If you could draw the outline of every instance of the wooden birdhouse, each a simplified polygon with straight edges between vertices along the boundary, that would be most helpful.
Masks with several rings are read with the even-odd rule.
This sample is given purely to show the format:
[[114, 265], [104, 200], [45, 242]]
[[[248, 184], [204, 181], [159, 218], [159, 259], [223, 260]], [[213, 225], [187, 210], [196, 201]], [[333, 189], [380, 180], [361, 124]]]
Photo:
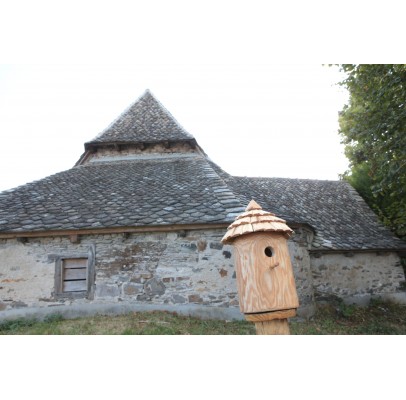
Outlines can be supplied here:
[[284, 220], [277, 217], [273, 214], [262, 210], [261, 206], [252, 200], [243, 214], [239, 215], [229, 227], [222, 240], [222, 244], [232, 244], [234, 248], [235, 264], [240, 306], [240, 310], [245, 314], [247, 320], [254, 321], [263, 321], [278, 318], [287, 318], [296, 315], [296, 309], [299, 305], [291, 262], [288, 249], [287, 240], [293, 232], [286, 224]]

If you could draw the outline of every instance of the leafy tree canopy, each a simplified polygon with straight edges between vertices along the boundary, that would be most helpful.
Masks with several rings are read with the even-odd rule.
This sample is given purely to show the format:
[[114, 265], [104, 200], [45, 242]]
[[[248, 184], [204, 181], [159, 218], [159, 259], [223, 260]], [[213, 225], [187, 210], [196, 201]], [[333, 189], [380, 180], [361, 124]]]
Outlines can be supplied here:
[[396, 234], [401, 237], [406, 238], [406, 64], [389, 65], [373, 64], [367, 65], [339, 64], [340, 69], [346, 73], [346, 79], [339, 84], [349, 91], [349, 104], [345, 105], [339, 116], [340, 133], [345, 147], [345, 152], [350, 162], [350, 170], [343, 175], [360, 193], [371, 207], [375, 210], [385, 223], [392, 227]]

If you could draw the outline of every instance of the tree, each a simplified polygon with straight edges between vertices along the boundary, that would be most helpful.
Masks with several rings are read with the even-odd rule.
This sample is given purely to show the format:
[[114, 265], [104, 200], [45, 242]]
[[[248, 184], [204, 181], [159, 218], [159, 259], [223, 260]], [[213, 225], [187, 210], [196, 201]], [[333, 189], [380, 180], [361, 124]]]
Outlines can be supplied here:
[[343, 176], [353, 185], [387, 225], [401, 238], [406, 238], [406, 64], [388, 65], [375, 64], [367, 65], [339, 64], [340, 69], [346, 74], [346, 79], [339, 84], [349, 91], [349, 104], [345, 105], [339, 116], [340, 134], [345, 145], [345, 152], [350, 162], [350, 169]]

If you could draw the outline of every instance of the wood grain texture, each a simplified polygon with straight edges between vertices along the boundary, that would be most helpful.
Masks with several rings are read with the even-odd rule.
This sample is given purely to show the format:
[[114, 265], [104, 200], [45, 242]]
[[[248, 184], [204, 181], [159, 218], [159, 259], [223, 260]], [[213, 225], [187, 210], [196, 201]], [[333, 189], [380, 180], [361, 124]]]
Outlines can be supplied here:
[[87, 264], [87, 258], [71, 258], [69, 259], [63, 259], [63, 267], [66, 268], [74, 269], [75, 268], [86, 268]]
[[230, 244], [238, 237], [253, 232], [269, 231], [272, 232], [282, 232], [286, 238], [289, 238], [292, 233], [292, 229], [286, 225], [286, 221], [275, 216], [275, 214], [262, 210], [261, 206], [253, 200], [251, 200], [245, 212], [237, 216], [233, 223], [228, 228], [226, 233], [221, 241], [224, 244]]
[[[256, 232], [236, 238], [234, 242], [237, 283], [240, 300], [240, 309], [244, 314], [291, 309], [299, 307], [299, 303], [289, 254], [286, 240], [282, 233], [272, 232]], [[272, 257], [268, 257], [264, 252], [267, 247], [272, 248]]]
[[296, 316], [296, 309], [292, 309], [288, 310], [284, 310], [280, 311], [269, 312], [254, 314], [245, 314], [245, 319], [248, 321], [252, 322], [269, 321], [275, 319], [284, 319], [291, 318], [295, 316]]
[[64, 270], [64, 280], [86, 280], [87, 276], [87, 268], [77, 268], [71, 269], [69, 268]]
[[84, 229], [54, 230], [19, 232], [0, 233], [0, 239], [5, 238], [22, 238], [24, 239], [34, 237], [61, 236], [80, 235], [123, 233], [133, 233], [156, 232], [171, 232], [185, 230], [196, 230], [219, 229], [223, 229], [227, 227], [227, 223], [209, 223], [205, 224], [178, 224], [158, 226], [123, 227], [99, 228], [90, 229], [86, 228]]
[[259, 210], [257, 209], [261, 210], [262, 208], [256, 201], [252, 199], [249, 203], [247, 207], [246, 206], [246, 211]]
[[286, 319], [276, 319], [269, 321], [257, 322], [255, 323], [256, 331], [257, 335], [289, 335], [290, 333], [288, 322]]
[[64, 281], [63, 284], [63, 292], [67, 292], [86, 291], [87, 289], [87, 284], [86, 280], [79, 280], [77, 281]]

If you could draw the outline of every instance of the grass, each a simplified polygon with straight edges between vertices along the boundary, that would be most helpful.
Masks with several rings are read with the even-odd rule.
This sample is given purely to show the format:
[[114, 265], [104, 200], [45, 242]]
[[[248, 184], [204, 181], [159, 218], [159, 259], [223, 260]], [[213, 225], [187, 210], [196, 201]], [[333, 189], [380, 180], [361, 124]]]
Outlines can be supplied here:
[[290, 325], [292, 334], [305, 335], [315, 335], [319, 334], [330, 335], [402, 335], [406, 334], [406, 306], [378, 300], [373, 300], [368, 307], [360, 307], [353, 305], [346, 305], [342, 302], [335, 305], [329, 305], [319, 306], [317, 314], [309, 321], [305, 323], [291, 322]]
[[[0, 322], [0, 334], [5, 335], [251, 335], [255, 334], [254, 324], [244, 321], [229, 321], [209, 320], [180, 316], [173, 313], [153, 311], [155, 312], [134, 313], [116, 316], [98, 316], [74, 319], [63, 319], [61, 315], [56, 314], [48, 316], [44, 321], [38, 321], [27, 319], [22, 319]], [[374, 301], [367, 307], [348, 306], [342, 303], [320, 306], [316, 315], [308, 321], [290, 320], [291, 335], [353, 335], [406, 334], [406, 306], [378, 301]]]
[[223, 335], [227, 334], [236, 335], [254, 334], [255, 330], [252, 325], [244, 321], [235, 321], [205, 320], [177, 315], [173, 313], [155, 311], [153, 312], [133, 313], [115, 316], [98, 316], [74, 319], [64, 319], [60, 316], [56, 315], [43, 321], [22, 319], [0, 323], [0, 334], [31, 335], [210, 335]]

